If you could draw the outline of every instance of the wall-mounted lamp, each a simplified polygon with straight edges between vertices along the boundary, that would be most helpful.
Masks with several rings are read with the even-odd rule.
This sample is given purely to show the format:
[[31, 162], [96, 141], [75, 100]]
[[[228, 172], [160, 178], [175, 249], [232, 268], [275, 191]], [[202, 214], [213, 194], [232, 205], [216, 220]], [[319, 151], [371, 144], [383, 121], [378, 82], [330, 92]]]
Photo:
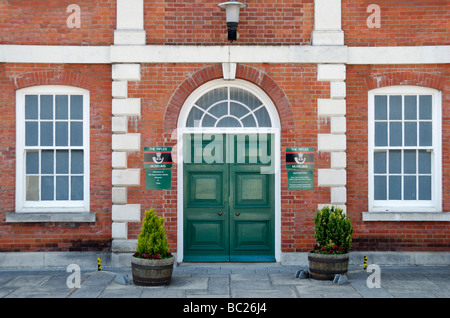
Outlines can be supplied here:
[[239, 21], [239, 17], [240, 9], [242, 8], [246, 8], [248, 4], [237, 2], [239, 1], [232, 0], [225, 2], [219, 4], [218, 7], [226, 10], [226, 18], [228, 30], [228, 39], [229, 41], [233, 41], [237, 39], [237, 31], [236, 29], [238, 25]]

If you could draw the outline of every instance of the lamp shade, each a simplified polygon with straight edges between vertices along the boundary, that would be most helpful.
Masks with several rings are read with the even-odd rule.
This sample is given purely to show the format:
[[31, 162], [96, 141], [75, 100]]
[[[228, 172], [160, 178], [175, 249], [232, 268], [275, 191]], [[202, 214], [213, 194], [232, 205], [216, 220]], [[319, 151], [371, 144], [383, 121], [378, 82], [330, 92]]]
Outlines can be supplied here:
[[227, 1], [229, 2], [225, 2], [218, 4], [219, 8], [227, 10], [226, 11], [226, 18], [227, 24], [237, 25], [239, 21], [239, 13], [241, 8], [246, 8], [248, 4], [241, 3], [237, 1]]

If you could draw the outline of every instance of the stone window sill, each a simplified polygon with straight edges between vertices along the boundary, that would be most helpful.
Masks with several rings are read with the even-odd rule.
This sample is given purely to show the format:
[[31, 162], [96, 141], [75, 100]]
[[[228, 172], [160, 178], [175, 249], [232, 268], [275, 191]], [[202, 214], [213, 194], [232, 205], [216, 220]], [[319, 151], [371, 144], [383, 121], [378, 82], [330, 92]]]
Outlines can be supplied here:
[[17, 213], [13, 212], [14, 213], [7, 213], [6, 216], [5, 222], [10, 223], [30, 223], [49, 222], [72, 223], [79, 223], [96, 222], [96, 213], [88, 212], [64, 212], [42, 213], [20, 213], [22, 212]]
[[363, 221], [450, 221], [450, 213], [440, 212], [363, 212], [362, 217]]

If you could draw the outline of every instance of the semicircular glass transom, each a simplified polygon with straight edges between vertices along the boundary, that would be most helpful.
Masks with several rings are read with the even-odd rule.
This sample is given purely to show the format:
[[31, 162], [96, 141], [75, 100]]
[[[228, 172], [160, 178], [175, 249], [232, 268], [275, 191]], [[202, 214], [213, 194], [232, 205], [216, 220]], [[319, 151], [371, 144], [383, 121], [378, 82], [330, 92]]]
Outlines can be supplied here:
[[249, 91], [235, 87], [227, 86], [213, 89], [209, 91], [196, 100], [188, 115], [185, 127], [212, 128], [247, 128], [272, 127], [270, 116], [265, 104], [259, 98]]

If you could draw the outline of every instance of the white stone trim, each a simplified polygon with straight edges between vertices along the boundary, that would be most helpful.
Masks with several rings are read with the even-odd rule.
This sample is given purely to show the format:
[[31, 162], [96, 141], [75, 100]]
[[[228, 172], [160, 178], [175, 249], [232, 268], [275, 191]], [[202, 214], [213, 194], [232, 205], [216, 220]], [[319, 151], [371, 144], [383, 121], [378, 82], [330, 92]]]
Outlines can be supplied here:
[[122, 99], [114, 98], [112, 101], [112, 114], [115, 116], [140, 116], [141, 114], [141, 102], [140, 98], [128, 98]]
[[343, 169], [318, 169], [318, 186], [333, 187], [347, 186], [346, 185], [346, 171]]
[[128, 94], [128, 81], [123, 81], [117, 80], [112, 82], [112, 97], [115, 98], [127, 98]]
[[138, 45], [86, 46], [26, 45], [12, 45], [6, 44], [0, 45], [0, 63], [32, 63], [87, 64], [138, 63], [266, 63], [274, 64], [281, 63], [301, 64], [306, 63], [324, 64], [329, 63], [341, 63], [349, 65], [391, 64], [450, 64], [450, 45], [424, 46], [370, 47], [347, 47], [343, 45], [305, 45], [299, 46], [289, 45], [271, 46], [245, 45], [227, 46], [161, 45]]
[[389, 47], [347, 47], [347, 64], [436, 64], [446, 64], [450, 62], [450, 45], [444, 45], [440, 46], [413, 46], [409, 47], [405, 46]]
[[115, 239], [127, 239], [128, 235], [128, 223], [124, 222], [112, 222], [112, 238]]
[[112, 117], [112, 132], [115, 133], [127, 133], [128, 131], [128, 118], [123, 116], [119, 116], [121, 117]]
[[237, 64], [235, 63], [222, 63], [223, 79], [226, 80], [233, 80], [235, 79]]
[[126, 204], [127, 202], [127, 187], [113, 187], [112, 190], [112, 203], [115, 204]]
[[113, 64], [112, 67], [112, 80], [117, 80], [140, 81], [141, 77], [140, 76], [140, 64]]
[[346, 65], [344, 64], [318, 64], [317, 76], [317, 80], [320, 81], [344, 81], [346, 78]]
[[346, 149], [346, 136], [342, 134], [318, 134], [318, 151], [323, 151], [327, 152], [336, 151], [345, 151]]
[[138, 133], [128, 133], [126, 134], [113, 134], [112, 137], [112, 149], [115, 151], [126, 151], [130, 152], [135, 151], [139, 151], [141, 147], [140, 143], [141, 135]]
[[112, 219], [113, 221], [124, 222], [139, 222], [141, 219], [140, 215], [141, 205], [139, 204], [127, 204], [125, 205], [113, 205], [112, 210]]
[[140, 184], [140, 169], [113, 169], [112, 172], [112, 185], [115, 186], [139, 186]]
[[117, 10], [116, 8], [117, 16], [117, 22], [116, 26], [118, 30], [137, 30], [144, 29], [144, 0], [117, 0]]
[[324, 117], [337, 116], [345, 116], [346, 112], [346, 101], [342, 99], [341, 100], [323, 99], [319, 99], [317, 100], [318, 104], [318, 116]]
[[112, 154], [112, 167], [118, 169], [126, 169], [127, 167], [127, 152], [121, 151], [113, 151]]

